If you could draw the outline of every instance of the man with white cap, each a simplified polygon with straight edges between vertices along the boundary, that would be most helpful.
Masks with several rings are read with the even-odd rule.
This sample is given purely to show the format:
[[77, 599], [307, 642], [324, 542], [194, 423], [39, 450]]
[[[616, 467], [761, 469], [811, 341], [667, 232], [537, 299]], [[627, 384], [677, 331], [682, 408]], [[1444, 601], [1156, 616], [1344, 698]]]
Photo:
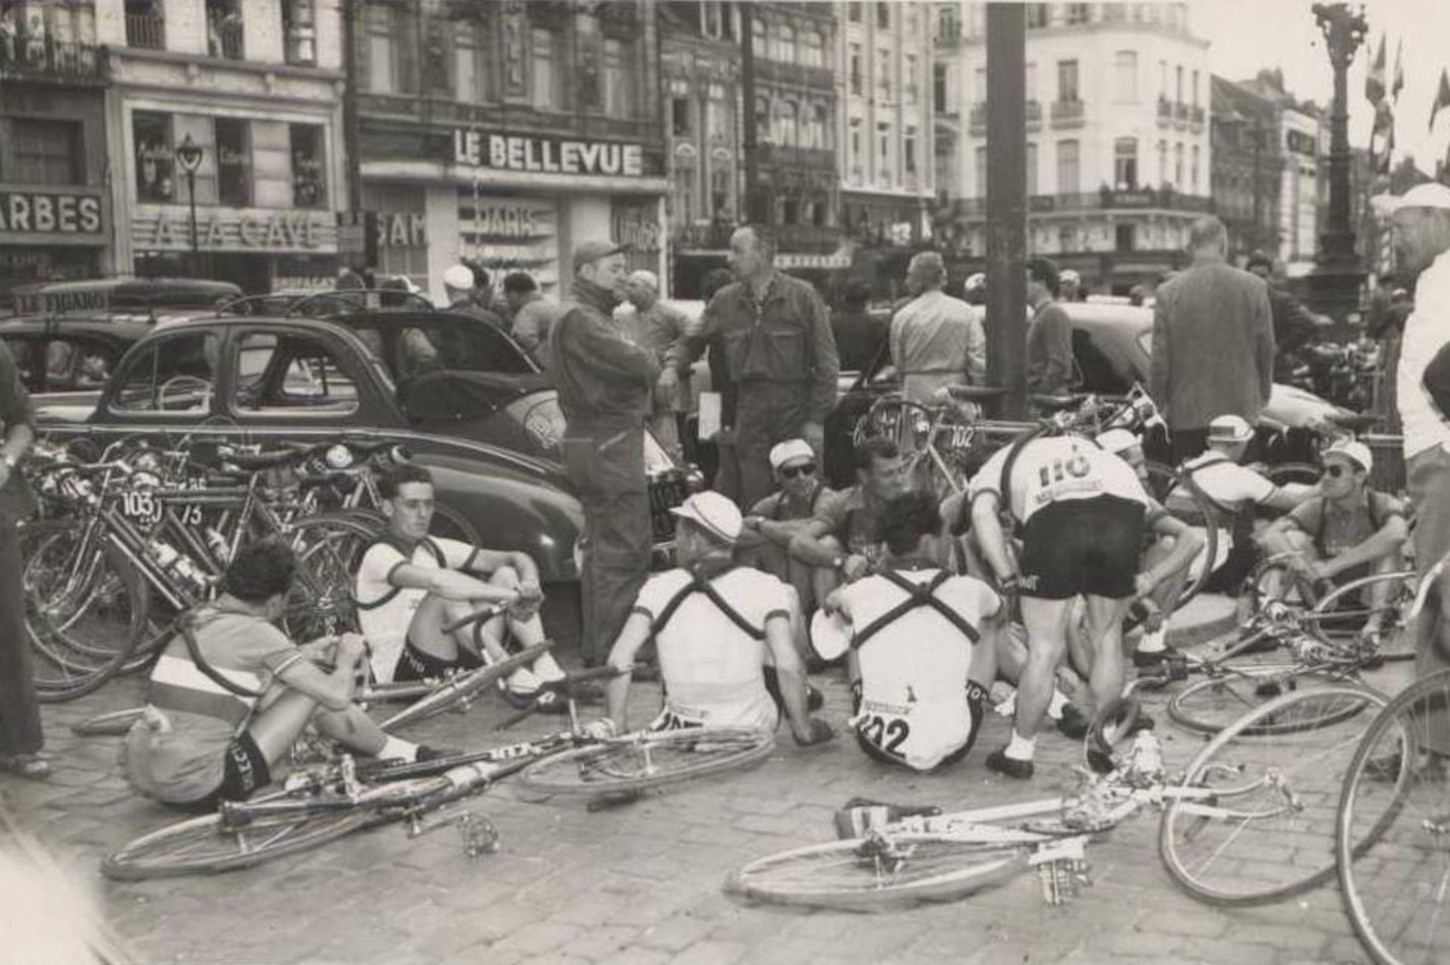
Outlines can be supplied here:
[[[1396, 381], [1398, 407], [1403, 428], [1407, 490], [1417, 521], [1413, 536], [1417, 572], [1424, 579], [1450, 550], [1450, 418], [1450, 411], [1436, 404], [1434, 391], [1439, 380], [1429, 377], [1450, 344], [1450, 187], [1434, 182], [1415, 186], [1395, 202], [1391, 222], [1398, 270], [1407, 278], [1416, 275], [1414, 309], [1405, 322]], [[1450, 567], [1442, 567], [1432, 592], [1433, 604], [1423, 608], [1417, 626], [1419, 650], [1417, 671], [1421, 676], [1450, 666]], [[1442, 715], [1433, 729], [1434, 752], [1450, 756], [1450, 723]]]
[[[694, 494], [672, 511], [677, 517], [677, 555], [680, 567], [651, 576], [633, 603], [633, 610], [609, 653], [609, 664], [627, 671], [646, 642], [654, 639], [664, 688], [664, 706], [649, 728], [657, 730], [704, 726], [749, 726], [775, 730], [783, 710], [797, 744], [808, 745], [829, 741], [834, 733], [825, 721], [810, 716], [804, 670], [793, 644], [789, 615], [793, 602], [791, 589], [770, 574], [733, 565], [732, 554], [742, 528], [742, 515], [731, 500], [711, 490]], [[620, 734], [628, 730], [629, 673], [611, 679], [607, 689], [608, 729]]]
[[1082, 290], [1081, 277], [1077, 271], [1072, 269], [1062, 269], [1059, 274], [1059, 292], [1058, 299], [1062, 302], [1076, 302], [1084, 300], [1082, 296]]
[[457, 264], [448, 267], [443, 274], [443, 280], [448, 310], [472, 315], [485, 321], [501, 331], [508, 332], [508, 326], [502, 317], [480, 303], [480, 293], [476, 285], [476, 276], [474, 270], [467, 265]]
[[689, 321], [684, 313], [659, 298], [659, 280], [653, 272], [638, 270], [630, 274], [625, 282], [624, 293], [629, 313], [626, 324], [629, 337], [652, 354], [662, 370], [654, 391], [652, 414], [648, 423], [659, 442], [678, 459], [683, 457], [677, 416], [690, 410], [690, 367], [685, 362], [685, 339]]
[[[1373, 466], [1371, 450], [1364, 444], [1349, 438], [1334, 442], [1321, 456], [1324, 472], [1319, 482], [1319, 495], [1306, 499], [1267, 529], [1260, 540], [1267, 553], [1289, 556], [1291, 569], [1301, 578], [1311, 598], [1336, 583], [1343, 583], [1374, 573], [1393, 573], [1403, 568], [1402, 548], [1409, 532], [1404, 507], [1399, 500], [1368, 488], [1368, 478]], [[1388, 600], [1389, 583], [1372, 587], [1370, 600], [1377, 619]], [[1366, 632], [1374, 633], [1375, 626], [1366, 626]], [[1278, 588], [1268, 587], [1271, 596]]]
[[831, 571], [823, 571], [791, 557], [788, 552], [792, 539], [804, 530], [814, 516], [823, 498], [831, 492], [821, 480], [815, 453], [804, 439], [792, 439], [775, 444], [768, 455], [779, 490], [755, 503], [743, 520], [744, 531], [737, 549], [737, 561], [763, 569], [788, 582], [797, 591], [804, 613], [815, 609], [816, 601], [824, 599], [836, 582]]

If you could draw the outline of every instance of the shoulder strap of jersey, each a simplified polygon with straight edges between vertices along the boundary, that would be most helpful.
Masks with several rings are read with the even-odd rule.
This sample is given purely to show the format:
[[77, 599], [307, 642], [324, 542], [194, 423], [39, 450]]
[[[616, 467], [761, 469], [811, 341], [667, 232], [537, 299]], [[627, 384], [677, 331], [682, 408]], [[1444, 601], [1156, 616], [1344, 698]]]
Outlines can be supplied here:
[[1038, 428], [1014, 440], [1003, 464], [998, 487], [999, 500], [1001, 509], [1014, 527], [1020, 525], [1021, 521], [1017, 519], [1012, 507], [1010, 483], [1016, 463], [1021, 453], [1030, 442], [1041, 437], [1043, 430]]
[[944, 568], [927, 583], [915, 583], [890, 570], [883, 570], [878, 574], [908, 594], [904, 600], [880, 616], [854, 635], [851, 645], [853, 649], [858, 649], [877, 633], [906, 614], [923, 606], [930, 606], [943, 616], [974, 644], [980, 640], [979, 630], [934, 594], [936, 590], [953, 575]]
[[[655, 637], [664, 629], [680, 606], [687, 598], [697, 593], [702, 593], [725, 615], [743, 631], [753, 639], [762, 640], [765, 635], [763, 630], [752, 625], [711, 585], [712, 581], [703, 577], [697, 572], [692, 571], [690, 582], [682, 586], [661, 610], [651, 625], [651, 637]], [[718, 578], [735, 569], [732, 567], [715, 576]]]
[[435, 541], [430, 537], [424, 537], [422, 543], [434, 557], [436, 562], [440, 568], [447, 569], [447, 562], [445, 554]]
[[192, 662], [203, 674], [227, 692], [239, 697], [255, 699], [260, 697], [261, 693], [240, 685], [221, 674], [204, 658], [194, 632], [195, 611], [191, 610], [181, 614], [176, 621], [176, 625], [182, 636]]
[[1191, 467], [1185, 465], [1178, 470], [1177, 475], [1194, 496], [1201, 499], [1218, 512], [1229, 517], [1235, 516], [1236, 512], [1213, 499], [1197, 482], [1194, 478], [1194, 473], [1211, 466], [1231, 462], [1227, 457], [1220, 456], [1209, 460], [1199, 465]]

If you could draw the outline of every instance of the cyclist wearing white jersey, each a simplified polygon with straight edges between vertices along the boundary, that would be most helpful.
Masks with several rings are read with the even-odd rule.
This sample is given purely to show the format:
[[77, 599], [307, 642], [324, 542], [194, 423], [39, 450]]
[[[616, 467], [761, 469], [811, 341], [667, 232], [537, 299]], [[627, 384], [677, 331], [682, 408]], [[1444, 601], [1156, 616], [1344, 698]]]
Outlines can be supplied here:
[[[775, 730], [783, 707], [796, 742], [805, 746], [829, 740], [833, 732], [825, 722], [809, 715], [804, 670], [792, 641], [790, 618], [794, 591], [774, 576], [752, 569], [732, 567], [732, 551], [742, 529], [742, 515], [729, 499], [712, 491], [696, 493], [672, 511], [679, 519], [676, 548], [681, 567], [652, 575], [636, 599], [634, 607], [609, 656], [610, 665], [627, 671], [643, 644], [654, 638], [665, 693], [663, 709], [650, 726], [651, 730], [699, 726], [751, 726]], [[627, 731], [630, 674], [624, 673], [609, 682], [606, 692], [609, 719], [615, 732]]]
[[[1187, 527], [1155, 507], [1132, 468], [1084, 437], [1062, 436], [1021, 440], [996, 452], [970, 482], [971, 517], [977, 540], [989, 567], [1005, 594], [1019, 594], [1029, 653], [1021, 676], [1010, 744], [987, 757], [988, 767], [1015, 778], [1030, 778], [1036, 735], [1052, 694], [1055, 671], [1065, 651], [1072, 601], [1081, 594], [1086, 600], [1091, 655], [1090, 688], [1098, 709], [1121, 695], [1124, 678], [1120, 623], [1131, 601], [1146, 594], [1196, 548], [1191, 540], [1179, 539], [1173, 554], [1141, 575], [1138, 571], [1145, 524], [1170, 535], [1185, 536]], [[1023, 544], [1019, 570], [998, 514], [1004, 507], [1021, 532]]]
[[888, 502], [879, 520], [877, 532], [884, 549], [880, 571], [836, 591], [830, 604], [854, 627], [847, 666], [856, 700], [853, 724], [860, 747], [872, 758], [925, 771], [953, 764], [970, 752], [983, 715], [982, 706], [995, 673], [996, 618], [1002, 603], [989, 585], [973, 577], [957, 576], [942, 568], [937, 506], [926, 493], [907, 493]]
[[[460, 541], [428, 536], [434, 512], [434, 490], [431, 473], [424, 467], [404, 463], [383, 473], [378, 481], [386, 529], [364, 554], [355, 581], [360, 626], [372, 649], [371, 669], [380, 682], [427, 679], [505, 659], [504, 633], [522, 648], [541, 642], [544, 636], [538, 612], [543, 599], [536, 566], [527, 553], [486, 550]], [[516, 670], [499, 688], [514, 706], [530, 706], [536, 698], [540, 709], [561, 712], [567, 704], [551, 691], [538, 694], [540, 682], [562, 678], [562, 672], [547, 652], [530, 667]], [[502, 604], [507, 610], [490, 620], [447, 633], [441, 629], [489, 603]]]

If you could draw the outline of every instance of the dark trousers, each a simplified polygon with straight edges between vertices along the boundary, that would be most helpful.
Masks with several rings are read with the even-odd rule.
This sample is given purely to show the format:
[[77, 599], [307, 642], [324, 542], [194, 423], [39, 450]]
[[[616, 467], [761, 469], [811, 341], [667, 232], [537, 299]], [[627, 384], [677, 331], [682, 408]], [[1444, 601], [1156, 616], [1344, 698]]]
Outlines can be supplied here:
[[24, 598], [22, 586], [23, 565], [15, 522], [5, 510], [0, 509], [0, 756], [38, 752], [43, 744], [39, 707], [35, 694], [31, 658], [24, 620]]
[[1175, 429], [1171, 431], [1172, 456], [1175, 467], [1180, 465], [1186, 460], [1199, 455], [1207, 450], [1208, 427], [1189, 429]]
[[571, 426], [561, 446], [567, 474], [579, 497], [585, 513], [582, 582], [583, 620], [581, 654], [587, 666], [603, 663], [623, 626], [648, 575], [651, 560], [652, 526], [643, 453], [643, 426]]
[[769, 462], [769, 451], [778, 442], [800, 437], [809, 416], [810, 384], [802, 382], [774, 382], [754, 381], [740, 385], [735, 418], [735, 455], [738, 462], [740, 484], [739, 505], [747, 508], [774, 492], [776, 487]]

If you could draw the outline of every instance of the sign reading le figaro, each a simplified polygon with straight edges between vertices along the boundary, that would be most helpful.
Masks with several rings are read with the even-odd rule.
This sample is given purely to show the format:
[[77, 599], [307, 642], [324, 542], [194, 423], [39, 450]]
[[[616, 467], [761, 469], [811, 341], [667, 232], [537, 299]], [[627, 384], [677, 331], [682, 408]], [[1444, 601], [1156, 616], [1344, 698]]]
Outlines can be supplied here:
[[529, 172], [637, 177], [644, 176], [644, 152], [641, 144], [575, 140], [551, 136], [487, 134], [474, 130], [457, 129], [454, 133], [454, 159], [457, 164]]

